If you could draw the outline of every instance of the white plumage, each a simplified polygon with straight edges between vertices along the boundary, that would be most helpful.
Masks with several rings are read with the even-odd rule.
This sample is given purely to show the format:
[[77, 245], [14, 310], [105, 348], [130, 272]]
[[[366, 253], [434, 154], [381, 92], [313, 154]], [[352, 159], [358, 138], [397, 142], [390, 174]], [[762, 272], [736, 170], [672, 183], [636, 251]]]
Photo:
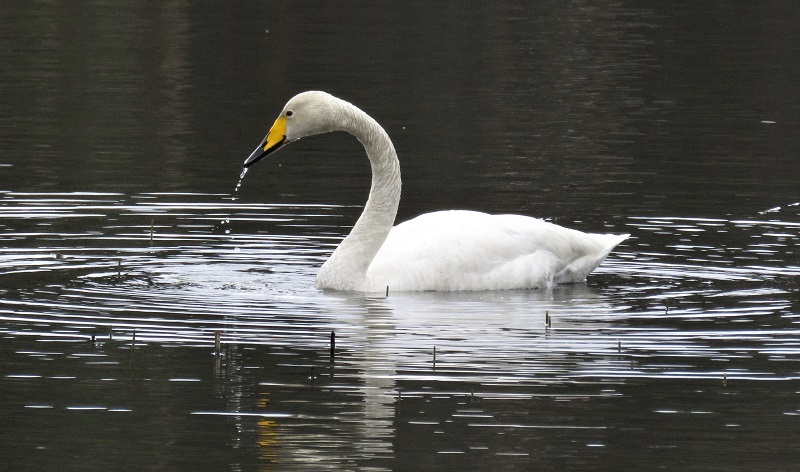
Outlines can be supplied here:
[[363, 213], [349, 234], [320, 269], [316, 281], [317, 288], [367, 292], [433, 290], [440, 291], [521, 289], [549, 287], [555, 284], [583, 281], [627, 235], [583, 233], [534, 218], [518, 215], [491, 215], [479, 212], [458, 210], [427, 213], [393, 227], [400, 198], [400, 171], [396, 153], [389, 137], [377, 122], [353, 105], [323, 92], [312, 91], [299, 94], [289, 101], [264, 140], [245, 162], [245, 168], [287, 143], [305, 136], [339, 130], [354, 134], [364, 146], [372, 168], [372, 186]]

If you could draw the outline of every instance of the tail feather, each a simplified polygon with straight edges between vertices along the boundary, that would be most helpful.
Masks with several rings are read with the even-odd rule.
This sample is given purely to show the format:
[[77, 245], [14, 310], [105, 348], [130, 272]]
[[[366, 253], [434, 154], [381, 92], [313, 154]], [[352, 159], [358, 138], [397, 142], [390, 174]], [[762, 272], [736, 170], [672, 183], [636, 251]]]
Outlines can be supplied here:
[[613, 234], [592, 234], [596, 239], [598, 243], [598, 250], [577, 259], [559, 271], [555, 278], [556, 283], [572, 283], [585, 281], [588, 275], [599, 266], [613, 249], [628, 238], [630, 234], [617, 235]]

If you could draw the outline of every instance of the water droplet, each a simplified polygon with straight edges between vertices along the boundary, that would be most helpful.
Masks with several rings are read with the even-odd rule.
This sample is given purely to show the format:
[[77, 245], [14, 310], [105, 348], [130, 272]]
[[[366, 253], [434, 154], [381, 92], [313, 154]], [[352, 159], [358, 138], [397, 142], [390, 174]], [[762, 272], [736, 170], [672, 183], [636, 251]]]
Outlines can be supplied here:
[[243, 167], [243, 168], [238, 181], [235, 188], [235, 193], [238, 193], [239, 190], [242, 185], [243, 181], [244, 178], [248, 171], [248, 167]]

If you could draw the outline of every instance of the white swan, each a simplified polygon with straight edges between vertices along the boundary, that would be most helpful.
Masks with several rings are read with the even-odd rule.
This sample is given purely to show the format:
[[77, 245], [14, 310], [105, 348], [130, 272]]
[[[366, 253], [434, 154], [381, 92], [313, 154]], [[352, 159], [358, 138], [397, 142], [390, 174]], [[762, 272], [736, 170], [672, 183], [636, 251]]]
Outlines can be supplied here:
[[288, 143], [306, 136], [341, 130], [354, 135], [364, 146], [372, 168], [372, 186], [364, 210], [349, 235], [344, 239], [318, 272], [315, 285], [319, 288], [361, 292], [487, 290], [540, 288], [559, 283], [583, 281], [604, 259], [612, 249], [630, 235], [588, 234], [529, 217], [516, 215], [492, 215], [471, 211], [441, 211], [425, 214], [393, 227], [400, 199], [401, 184], [399, 163], [391, 139], [379, 124], [356, 106], [319, 90], [297, 94], [287, 103], [262, 142], [244, 162], [245, 170], [259, 160]]

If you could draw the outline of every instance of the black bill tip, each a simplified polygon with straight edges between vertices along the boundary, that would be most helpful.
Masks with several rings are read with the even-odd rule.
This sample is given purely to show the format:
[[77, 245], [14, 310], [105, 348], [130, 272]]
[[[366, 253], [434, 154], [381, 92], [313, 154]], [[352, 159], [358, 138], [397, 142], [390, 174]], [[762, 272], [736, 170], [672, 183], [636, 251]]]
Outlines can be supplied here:
[[266, 144], [266, 139], [255, 149], [245, 161], [243, 165], [244, 168], [248, 168], [254, 164], [268, 155], [276, 151], [286, 144], [286, 140], [285, 137], [269, 148], [265, 150]]

